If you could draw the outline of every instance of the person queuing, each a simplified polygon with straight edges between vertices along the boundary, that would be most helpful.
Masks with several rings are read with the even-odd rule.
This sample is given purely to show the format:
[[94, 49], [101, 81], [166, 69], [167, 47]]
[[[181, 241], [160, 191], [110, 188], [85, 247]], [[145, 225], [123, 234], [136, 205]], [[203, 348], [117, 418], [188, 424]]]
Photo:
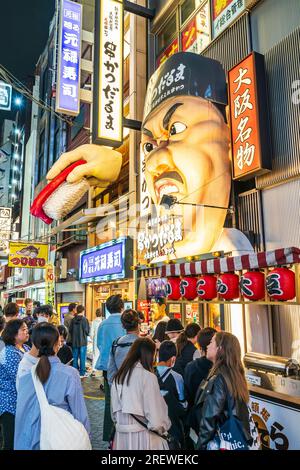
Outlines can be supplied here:
[[68, 336], [66, 342], [67, 345], [71, 347], [72, 347], [72, 341], [70, 333], [70, 325], [72, 320], [75, 316], [76, 314], [76, 307], [77, 307], [76, 303], [70, 303], [68, 307], [68, 312], [64, 317], [64, 324], [68, 330]]
[[52, 307], [49, 305], [43, 305], [39, 307], [36, 313], [37, 317], [37, 323], [45, 322], [49, 322], [53, 311]]
[[6, 322], [6, 318], [3, 316], [1, 316], [0, 319], [0, 353], [1, 351], [5, 346], [4, 342], [2, 338], [2, 334], [5, 327]]
[[176, 341], [177, 351], [177, 358], [173, 369], [183, 376], [186, 365], [191, 361], [195, 359], [200, 356], [200, 353], [195, 346], [195, 344], [197, 341], [197, 336], [200, 330], [200, 326], [196, 323], [191, 323], [186, 326], [184, 330], [178, 337]]
[[202, 381], [207, 379], [210, 370], [212, 366], [212, 362], [206, 357], [207, 351], [207, 347], [210, 343], [214, 335], [217, 331], [214, 328], [208, 327], [199, 331], [197, 338], [197, 342], [200, 350], [201, 357], [194, 360], [188, 363], [185, 368], [184, 375], [184, 379], [186, 395], [189, 406], [190, 407], [194, 405], [197, 392]]
[[157, 379], [153, 369], [153, 365], [155, 353], [155, 343], [149, 338], [138, 338], [133, 344], [129, 352], [115, 377], [111, 389], [111, 407], [112, 415], [116, 430], [112, 446], [114, 450], [161, 450], [168, 449], [167, 441], [162, 436], [167, 432], [171, 425], [168, 415], [168, 409], [164, 399], [161, 395]]
[[[89, 323], [85, 316], [84, 317], [85, 310], [84, 306], [78, 305], [76, 309], [76, 313], [75, 317], [71, 320], [70, 327], [70, 333], [72, 340], [73, 366], [80, 371], [80, 377], [82, 378], [87, 376], [86, 371], [86, 363], [87, 347], [89, 331], [90, 331]], [[80, 363], [78, 366], [78, 359]]]
[[59, 334], [60, 344], [60, 348], [57, 354], [57, 356], [63, 364], [73, 365], [72, 364], [73, 360], [73, 356], [72, 349], [66, 344], [66, 340], [68, 335], [68, 331], [66, 327], [64, 325], [60, 325], [57, 327]]
[[[35, 344], [38, 350], [38, 355], [39, 359], [36, 369], [37, 376], [44, 386], [47, 399], [49, 403], [66, 410], [72, 414], [74, 418], [81, 422], [89, 434], [90, 430], [90, 425], [81, 385], [80, 379], [78, 373], [74, 368], [61, 363], [57, 356], [57, 353], [60, 347], [60, 341], [58, 329], [53, 324], [41, 324], [41, 327], [36, 329], [34, 333]], [[36, 394], [30, 370], [20, 378], [16, 410], [14, 450], [39, 450], [40, 446], [41, 420], [39, 403]]]
[[103, 320], [99, 327], [97, 337], [97, 344], [99, 351], [99, 356], [96, 365], [96, 369], [103, 371], [105, 402], [103, 433], [103, 440], [108, 441], [110, 440], [113, 428], [113, 423], [111, 419], [110, 402], [110, 391], [107, 376], [108, 365], [109, 357], [113, 341], [126, 334], [121, 322], [121, 317], [124, 307], [124, 303], [120, 295], [111, 295], [106, 302], [106, 307], [110, 315], [107, 319]]
[[4, 315], [6, 319], [6, 322], [8, 322], [12, 320], [18, 319], [19, 313], [19, 308], [18, 304], [13, 302], [9, 302], [4, 308]]
[[182, 332], [184, 331], [184, 328], [180, 320], [176, 319], [170, 319], [167, 323], [166, 330], [165, 332], [170, 340], [175, 343], [176, 343], [177, 339], [181, 333]]
[[111, 385], [114, 377], [122, 364], [126, 356], [135, 340], [139, 337], [139, 327], [140, 323], [138, 314], [135, 310], [129, 309], [123, 312], [121, 316], [121, 320], [122, 326], [127, 334], [117, 339], [113, 342], [108, 363], [107, 378], [109, 385]]
[[249, 445], [253, 444], [253, 439], [251, 435], [249, 410], [247, 405], [249, 400], [249, 394], [245, 377], [245, 374], [241, 359], [241, 351], [238, 339], [230, 333], [224, 332], [218, 332], [213, 337], [210, 343], [207, 347], [207, 357], [213, 364], [206, 383], [203, 387], [202, 393], [197, 404], [199, 412], [198, 417], [198, 424], [199, 426], [197, 448], [199, 450], [216, 450], [220, 448], [219, 431], [220, 427], [226, 420], [231, 401], [233, 404], [233, 415], [237, 417], [242, 425], [245, 437]]
[[156, 345], [156, 349], [159, 350], [160, 346], [160, 344], [164, 341], [168, 340], [169, 338], [166, 333], [167, 322], [163, 321], [160, 321], [156, 326], [154, 334], [152, 338]]
[[33, 316], [33, 300], [29, 298], [26, 298], [24, 302], [25, 308], [25, 315], [23, 319], [27, 324], [29, 331], [31, 330], [36, 323], [36, 321]]
[[160, 346], [158, 353], [158, 364], [156, 368], [156, 371], [161, 392], [165, 400], [168, 407], [168, 414], [172, 424], [169, 432], [177, 443], [177, 449], [184, 448], [184, 420], [187, 409], [187, 403], [185, 399], [184, 384], [183, 377], [172, 369], [175, 363], [176, 357], [176, 345], [171, 341], [163, 341]]
[[97, 308], [95, 313], [96, 317], [92, 322], [90, 333], [90, 337], [93, 344], [92, 368], [92, 375], [95, 375], [96, 365], [99, 355], [99, 351], [97, 345], [97, 337], [98, 329], [103, 319], [102, 314], [101, 308]]
[[0, 423], [2, 427], [3, 445], [3, 450], [13, 450], [15, 423], [15, 417], [17, 400], [16, 379], [19, 364], [24, 354], [28, 349], [24, 344], [28, 339], [28, 328], [26, 322], [20, 319], [15, 319], [8, 322], [2, 334], [2, 338], [5, 345], [0, 354]]
[[41, 305], [40, 301], [34, 301], [33, 304], [33, 317], [36, 321], [37, 319], [37, 314], [38, 310]]

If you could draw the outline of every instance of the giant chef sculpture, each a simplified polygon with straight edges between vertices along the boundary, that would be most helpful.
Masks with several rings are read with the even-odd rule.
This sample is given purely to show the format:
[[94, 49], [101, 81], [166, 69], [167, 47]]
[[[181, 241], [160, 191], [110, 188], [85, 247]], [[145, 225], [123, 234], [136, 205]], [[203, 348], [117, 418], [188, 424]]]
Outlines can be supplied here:
[[[240, 250], [245, 251], [251, 250], [251, 246], [245, 237], [235, 229], [223, 229], [227, 209], [212, 208], [207, 206], [228, 207], [230, 194], [231, 178], [229, 150], [229, 130], [226, 120], [227, 95], [225, 73], [220, 63], [197, 54], [187, 53], [178, 53], [169, 58], [153, 75], [148, 84], [142, 128], [142, 148], [145, 158], [145, 176], [149, 192], [159, 215], [163, 209], [159, 204], [164, 193], [173, 196], [192, 207], [190, 214], [190, 229], [181, 241], [176, 244], [176, 258], [221, 249], [228, 251]], [[46, 178], [51, 182], [38, 197], [31, 209], [32, 214], [42, 218], [47, 223], [65, 216], [76, 204], [90, 185], [105, 187], [118, 178], [122, 160], [121, 154], [106, 147], [86, 144], [62, 155], [49, 172]], [[197, 217], [197, 207], [201, 207], [201, 218]]]

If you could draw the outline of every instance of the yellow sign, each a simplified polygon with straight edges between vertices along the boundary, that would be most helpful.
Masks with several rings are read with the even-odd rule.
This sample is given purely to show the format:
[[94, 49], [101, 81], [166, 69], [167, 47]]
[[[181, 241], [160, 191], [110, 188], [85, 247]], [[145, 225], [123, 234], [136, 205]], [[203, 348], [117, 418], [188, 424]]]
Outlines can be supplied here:
[[55, 285], [54, 268], [53, 264], [47, 264], [45, 268], [45, 300], [46, 304], [54, 306], [55, 302]]
[[8, 266], [15, 268], [31, 268], [35, 269], [40, 268], [44, 269], [48, 260], [48, 244], [35, 243], [33, 244], [29, 242], [9, 242], [9, 251]]

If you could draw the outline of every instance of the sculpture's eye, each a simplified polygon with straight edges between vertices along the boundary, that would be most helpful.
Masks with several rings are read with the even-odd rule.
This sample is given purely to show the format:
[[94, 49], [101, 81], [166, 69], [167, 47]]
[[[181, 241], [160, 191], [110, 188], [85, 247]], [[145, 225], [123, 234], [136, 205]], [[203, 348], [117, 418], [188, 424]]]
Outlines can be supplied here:
[[150, 142], [146, 142], [143, 146], [144, 153], [147, 154], [151, 152], [155, 147], [155, 145], [154, 144]]
[[174, 123], [173, 123], [170, 129], [170, 135], [174, 135], [182, 133], [187, 127], [186, 125], [180, 122], [176, 122]]

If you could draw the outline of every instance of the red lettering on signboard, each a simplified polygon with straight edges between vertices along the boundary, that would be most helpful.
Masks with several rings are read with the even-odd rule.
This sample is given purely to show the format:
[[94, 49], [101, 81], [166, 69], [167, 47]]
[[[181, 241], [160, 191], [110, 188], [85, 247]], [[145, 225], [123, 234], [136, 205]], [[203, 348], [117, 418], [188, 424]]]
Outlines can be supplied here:
[[185, 29], [181, 34], [182, 42], [182, 51], [186, 51], [192, 46], [195, 41], [197, 37], [197, 33], [196, 18], [194, 18], [188, 25]]
[[168, 59], [169, 57], [178, 52], [179, 48], [178, 39], [175, 39], [165, 50], [158, 58], [157, 61], [157, 67], [158, 67]]

